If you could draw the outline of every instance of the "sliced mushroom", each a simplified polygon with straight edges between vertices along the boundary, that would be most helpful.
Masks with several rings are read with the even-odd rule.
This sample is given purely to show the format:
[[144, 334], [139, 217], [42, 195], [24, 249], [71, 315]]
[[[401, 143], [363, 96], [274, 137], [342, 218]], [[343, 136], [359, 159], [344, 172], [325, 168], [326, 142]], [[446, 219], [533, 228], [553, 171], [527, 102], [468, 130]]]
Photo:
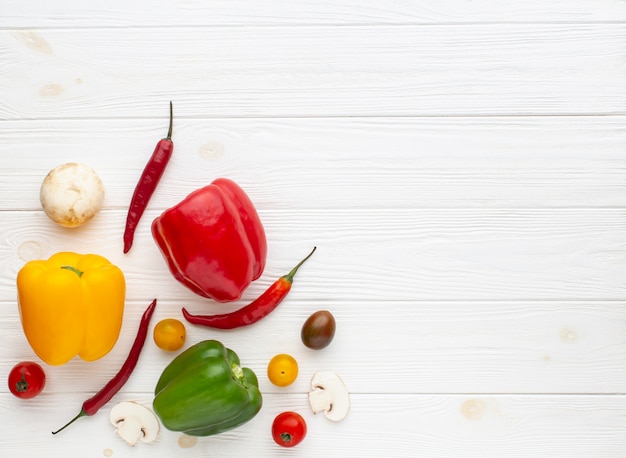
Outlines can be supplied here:
[[116, 431], [119, 436], [132, 446], [134, 446], [139, 438], [144, 442], [151, 442], [156, 439], [160, 428], [159, 420], [151, 410], [141, 404], [131, 401], [127, 401], [119, 403], [111, 409], [110, 416], [111, 423], [116, 427]]
[[343, 382], [339, 376], [333, 372], [329, 371], [319, 371], [313, 375], [311, 383], [313, 391], [310, 392], [308, 396], [310, 406], [314, 413], [324, 412], [325, 416], [332, 421], [339, 421], [345, 418], [349, 412], [350, 402], [350, 396]]

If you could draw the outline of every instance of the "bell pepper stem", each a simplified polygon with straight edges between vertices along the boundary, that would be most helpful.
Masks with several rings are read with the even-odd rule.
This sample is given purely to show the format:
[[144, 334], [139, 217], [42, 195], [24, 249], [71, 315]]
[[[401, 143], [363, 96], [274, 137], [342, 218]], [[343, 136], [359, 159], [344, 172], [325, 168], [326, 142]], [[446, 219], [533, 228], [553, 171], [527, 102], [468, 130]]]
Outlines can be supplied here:
[[233, 375], [236, 379], [241, 381], [243, 378], [243, 369], [237, 364], [232, 363], [231, 366], [231, 371]]
[[83, 273], [83, 272], [72, 266], [68, 265], [64, 265], [60, 267], [63, 269], [66, 269], [71, 271], [75, 273], [80, 277], [82, 277]]
[[291, 283], [293, 282], [293, 279], [299, 268], [306, 261], [310, 258], [315, 251], [317, 247], [314, 247], [311, 252], [294, 267], [288, 274], [281, 277]]
[[70, 425], [75, 421], [80, 418], [88, 415], [86, 411], [82, 408], [81, 410], [78, 415], [77, 415], [71, 420], [66, 424], [64, 426], [57, 430], [52, 432], [53, 435], [59, 433]]

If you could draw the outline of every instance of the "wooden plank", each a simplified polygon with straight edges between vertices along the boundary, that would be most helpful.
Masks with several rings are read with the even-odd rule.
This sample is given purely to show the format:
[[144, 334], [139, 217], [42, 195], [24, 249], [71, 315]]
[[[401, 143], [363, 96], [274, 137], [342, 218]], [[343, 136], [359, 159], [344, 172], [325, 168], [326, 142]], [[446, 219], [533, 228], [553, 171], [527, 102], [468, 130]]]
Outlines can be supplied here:
[[[260, 385], [264, 393], [307, 393], [312, 374], [318, 370], [332, 370], [340, 374], [352, 393], [366, 395], [374, 393], [409, 394], [447, 393], [504, 394], [606, 394], [623, 393], [626, 380], [624, 361], [626, 357], [626, 316], [623, 302], [479, 301], [395, 301], [299, 300], [290, 297], [268, 317], [253, 326], [230, 331], [216, 331], [186, 323], [189, 344], [213, 337], [232, 347], [244, 362], [258, 374]], [[170, 298], [160, 292], [154, 294], [152, 283], [144, 283], [142, 290], [145, 301], [127, 301], [123, 329], [116, 347], [105, 358], [89, 364], [76, 359], [64, 366], [46, 369], [51, 380], [62, 379], [67, 383], [51, 383], [47, 390], [48, 395], [55, 398], [81, 391], [87, 393], [102, 387], [124, 362], [135, 335], [140, 316], [154, 295], [159, 298], [153, 322], [173, 316], [183, 321], [180, 310], [183, 305], [195, 313], [217, 313], [236, 308], [228, 305], [217, 306], [208, 301], [191, 303]], [[16, 305], [3, 294], [1, 326], [5, 330], [0, 341], [6, 350], [0, 360], [0, 367], [7, 373], [15, 361], [36, 359], [22, 332]], [[325, 351], [311, 351], [300, 342], [300, 328], [310, 313], [326, 308], [335, 315], [337, 326], [336, 338]], [[125, 390], [132, 392], [150, 392], [152, 386], [170, 357], [148, 340], [138, 370], [142, 375], [128, 381]], [[287, 351], [299, 361], [299, 378], [288, 389], [273, 387], [266, 375], [267, 364], [272, 355]], [[294, 291], [305, 281], [304, 275]]]
[[[282, 410], [296, 410], [304, 416], [308, 424], [307, 439], [297, 447], [298, 456], [307, 457], [357, 455], [371, 457], [389, 456], [400, 457], [427, 456], [432, 457], [520, 457], [539, 456], [549, 458], [574, 457], [621, 458], [626, 446], [624, 412], [626, 408], [626, 396], [531, 396], [415, 395], [352, 395], [351, 413], [343, 422], [333, 423], [313, 415], [306, 406], [306, 397], [301, 394], [266, 394], [264, 408], [252, 421], [232, 432], [199, 439], [187, 450], [180, 446], [181, 434], [162, 429], [156, 443], [140, 443], [132, 450], [116, 436], [108, 419], [109, 405], [95, 416], [81, 419], [69, 429], [54, 437], [48, 432], [67, 416], [75, 414], [72, 406], [83, 401], [80, 396], [42, 397], [38, 403], [21, 403], [3, 392], [0, 396], [0, 412], [4, 418], [13, 418], [4, 427], [3, 449], [10, 457], [19, 455], [27, 444], [30, 458], [49, 457], [50, 449], [63, 450], [64, 456], [71, 458], [90, 456], [128, 456], [139, 457], [170, 457], [184, 454], [225, 456], [247, 454], [258, 456], [277, 456], [283, 452], [273, 442], [269, 433], [272, 420]], [[140, 393], [125, 392], [113, 401], [130, 399], [150, 405], [151, 397]], [[90, 437], [88, 441], [76, 437]], [[384, 431], [384, 441], [379, 435]]]
[[144, 117], [162, 113], [164, 103], [171, 98], [188, 117], [358, 116], [442, 116], [623, 114], [626, 100], [625, 70], [621, 59], [626, 29], [618, 24], [575, 24], [527, 25], [509, 24], [474, 26], [403, 26], [400, 34], [394, 26], [242, 28], [238, 27], [143, 29], [123, 28], [112, 30], [86, 28], [0, 31], [0, 48], [5, 56], [0, 72], [0, 86], [12, 88], [0, 102], [0, 119], [97, 118]]
[[[500, 210], [444, 209], [310, 210], [290, 209], [282, 211], [260, 208], [259, 212], [268, 234], [269, 254], [266, 272], [250, 290], [248, 299], [258, 294], [276, 278], [284, 274], [316, 244], [319, 249], [309, 264], [313, 264], [292, 295], [303, 300], [592, 300], [622, 300], [625, 296], [623, 252], [626, 241], [624, 209], [554, 210]], [[198, 299], [171, 278], [149, 232], [149, 225], [159, 212], [147, 211], [139, 227], [132, 253], [122, 255], [122, 235], [126, 212], [122, 210], [103, 211], [90, 224], [75, 230], [58, 227], [41, 212], [3, 212], [0, 228], [4, 238], [0, 250], [0, 265], [5, 273], [0, 279], [1, 295], [6, 300], [14, 299], [13, 276], [26, 259], [37, 257], [46, 257], [59, 250], [87, 251], [96, 249], [122, 267], [129, 279], [128, 295], [131, 300], [145, 299], [144, 284], [153, 286], [152, 295], [193, 302]]]
[[[626, 140], [626, 117], [409, 118], [187, 119], [184, 107], [175, 108], [174, 141], [174, 155], [150, 205], [156, 209], [163, 209], [176, 203], [194, 189], [202, 187], [221, 175], [238, 181], [262, 209], [419, 208], [590, 208], [622, 207], [626, 205], [626, 164], [623, 153]], [[86, 162], [97, 171], [105, 183], [107, 208], [127, 208], [136, 182], [158, 139], [165, 135], [167, 112], [159, 119], [77, 120], [5, 121], [0, 131], [0, 210], [40, 210], [39, 187], [49, 170], [65, 162]]]
[[342, 25], [365, 24], [429, 24], [452, 23], [457, 24], [495, 22], [519, 23], [524, 22], [584, 22], [599, 21], [616, 22], [626, 20], [626, 12], [620, 0], [553, 0], [549, 2], [538, 0], [529, 0], [522, 3], [511, 0], [500, 0], [496, 2], [488, 0], [442, 0], [435, 2], [408, 2], [401, 0], [388, 0], [383, 3], [373, 0], [347, 0], [326, 3], [307, 0], [298, 0], [287, 2], [258, 2], [251, 0], [214, 0], [209, 3], [198, 1], [176, 1], [156, 0], [150, 3], [150, 9], [139, 3], [115, 0], [95, 5], [77, 1], [66, 1], [61, 5], [39, 4], [36, 16], [25, 2], [17, 0], [1, 0], [0, 5], [0, 27], [18, 28], [81, 27], [89, 26], [122, 27], [222, 26], [227, 25], [249, 26], [260, 25], [316, 25], [325, 24]]

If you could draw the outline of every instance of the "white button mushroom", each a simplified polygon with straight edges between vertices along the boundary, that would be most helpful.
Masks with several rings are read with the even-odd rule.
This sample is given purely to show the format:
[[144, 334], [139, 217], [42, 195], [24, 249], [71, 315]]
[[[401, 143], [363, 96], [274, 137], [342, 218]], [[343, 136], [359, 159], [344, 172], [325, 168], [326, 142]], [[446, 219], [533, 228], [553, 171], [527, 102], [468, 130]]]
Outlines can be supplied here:
[[51, 170], [43, 180], [40, 190], [40, 200], [44, 211], [49, 218], [64, 227], [77, 227], [91, 220], [101, 209], [104, 198], [104, 185], [93, 169], [83, 164], [75, 163], [66, 163]]
[[350, 405], [350, 396], [343, 382], [339, 376], [333, 372], [329, 371], [319, 371], [313, 375], [311, 383], [313, 391], [310, 392], [308, 397], [311, 408], [314, 413], [323, 412], [328, 419], [332, 421], [339, 421], [346, 417], [348, 413]]
[[111, 423], [116, 427], [116, 431], [119, 436], [132, 446], [136, 444], [137, 440], [141, 438], [143, 442], [151, 442], [156, 439], [160, 428], [160, 424], [158, 419], [152, 411], [146, 407], [138, 403], [129, 401], [119, 403], [111, 409], [110, 416]]

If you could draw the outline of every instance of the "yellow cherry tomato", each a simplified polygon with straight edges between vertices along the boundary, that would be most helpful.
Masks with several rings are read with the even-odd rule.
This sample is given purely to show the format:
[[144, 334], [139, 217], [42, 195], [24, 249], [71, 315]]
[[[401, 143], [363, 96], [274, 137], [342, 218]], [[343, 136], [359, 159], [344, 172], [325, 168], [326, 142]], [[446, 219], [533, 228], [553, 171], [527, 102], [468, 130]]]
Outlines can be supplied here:
[[169, 318], [158, 322], [154, 328], [153, 333], [154, 343], [160, 348], [167, 351], [175, 351], [179, 349], [184, 345], [186, 338], [186, 329], [183, 323], [177, 319]]
[[274, 385], [283, 387], [289, 385], [294, 382], [298, 374], [298, 365], [296, 360], [291, 355], [285, 354], [277, 354], [269, 361], [267, 370], [268, 378]]

